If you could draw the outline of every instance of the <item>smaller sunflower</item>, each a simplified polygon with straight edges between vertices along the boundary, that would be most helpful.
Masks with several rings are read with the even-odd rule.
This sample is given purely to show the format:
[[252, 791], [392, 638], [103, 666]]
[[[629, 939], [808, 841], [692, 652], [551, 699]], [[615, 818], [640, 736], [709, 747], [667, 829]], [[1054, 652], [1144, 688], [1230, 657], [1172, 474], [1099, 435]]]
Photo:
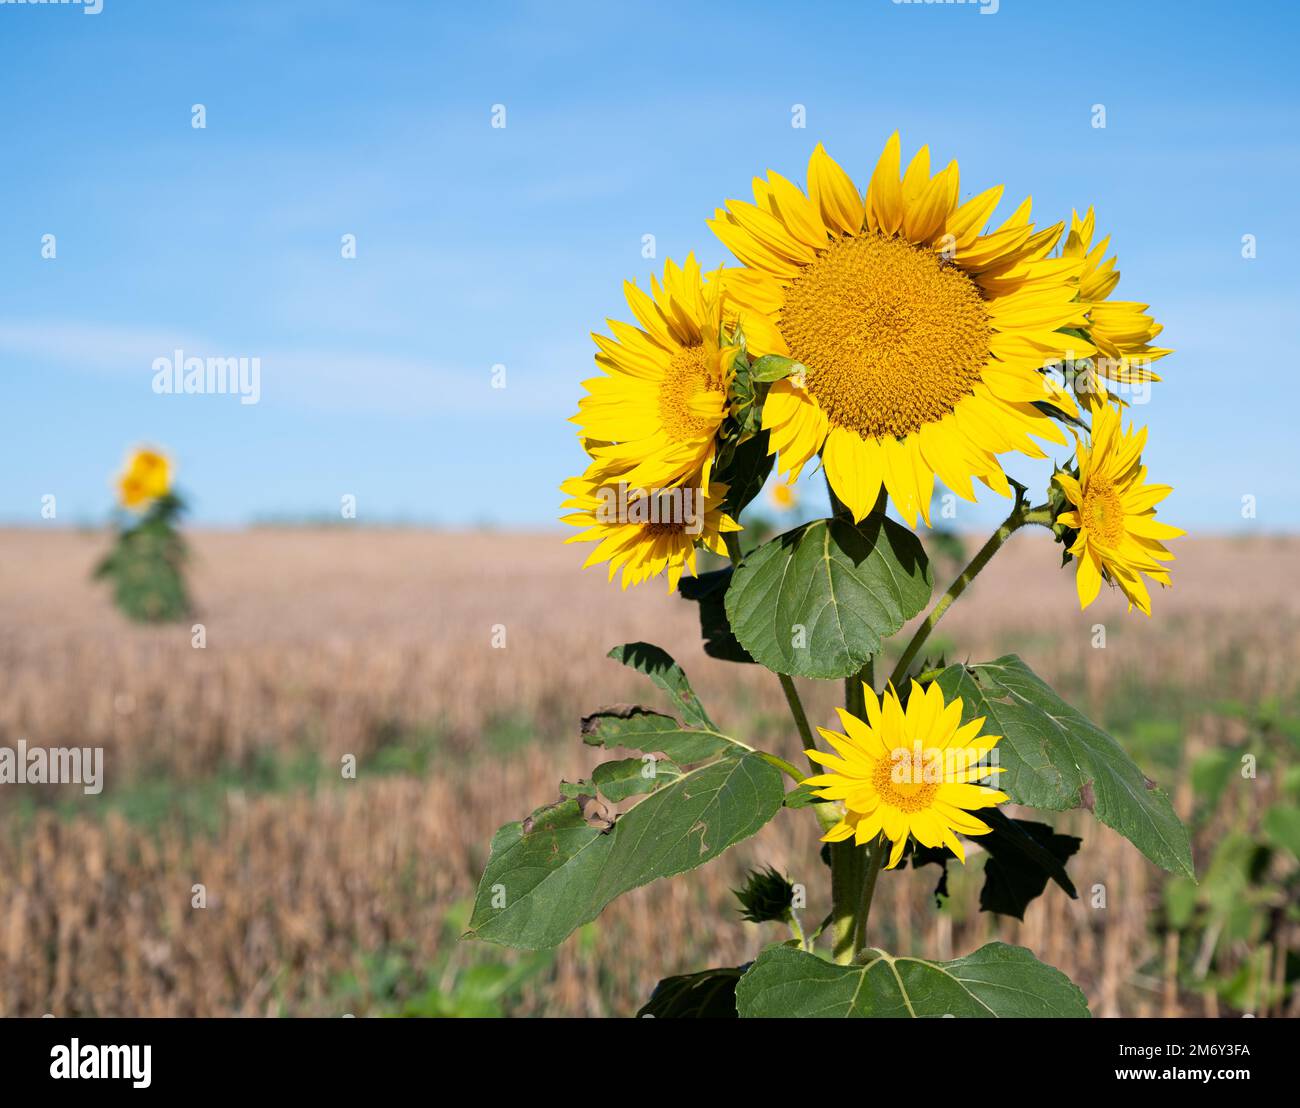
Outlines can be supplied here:
[[778, 481], [771, 486], [770, 497], [773, 506], [779, 511], [786, 512], [794, 510], [798, 505], [798, 494], [793, 485], [786, 482]]
[[562, 517], [563, 522], [585, 529], [567, 539], [565, 543], [599, 541], [582, 568], [608, 561], [610, 581], [621, 568], [623, 589], [667, 572], [670, 593], [675, 590], [684, 569], [695, 573], [697, 543], [722, 556], [728, 554], [723, 534], [743, 529], [720, 509], [729, 487], [714, 482], [701, 497], [703, 486], [699, 480], [655, 493], [631, 487], [622, 479], [612, 481], [584, 476], [567, 479], [560, 488], [569, 497], [562, 506], [571, 513]]
[[1076, 582], [1082, 610], [1095, 601], [1104, 578], [1119, 586], [1133, 609], [1134, 605], [1150, 617], [1150, 596], [1142, 575], [1168, 588], [1171, 584], [1168, 571], [1161, 563], [1175, 560], [1160, 540], [1183, 536], [1184, 531], [1155, 519], [1155, 506], [1172, 491], [1171, 486], [1145, 484], [1147, 470], [1140, 462], [1147, 435], [1147, 428], [1123, 430], [1120, 412], [1112, 406], [1093, 403], [1091, 446], [1078, 445], [1078, 477], [1059, 472], [1053, 476], [1074, 508], [1058, 515], [1056, 521], [1079, 532], [1069, 552], [1078, 562]]
[[132, 510], [139, 510], [168, 493], [171, 480], [171, 464], [166, 455], [152, 448], [137, 448], [128, 457], [126, 466], [116, 482], [121, 505]]
[[909, 834], [926, 847], [945, 845], [964, 863], [965, 854], [957, 833], [969, 836], [987, 833], [992, 829], [970, 812], [1009, 800], [1006, 794], [977, 782], [1003, 770], [985, 761], [1001, 737], [982, 734], [984, 716], [961, 725], [963, 702], [959, 696], [946, 703], [941, 689], [934, 683], [924, 690], [914, 680], [905, 710], [891, 685], [879, 701], [870, 687], [864, 685], [866, 721], [837, 708], [845, 733], [818, 728], [839, 757], [810, 749], [806, 754], [831, 772], [811, 777], [803, 783], [817, 787], [818, 797], [844, 802], [845, 817], [823, 836], [823, 841], [836, 842], [852, 838], [860, 845], [870, 842], [881, 832], [894, 843], [887, 869], [900, 862]]
[[1120, 273], [1115, 269], [1116, 257], [1104, 258], [1110, 242], [1109, 236], [1092, 245], [1095, 229], [1095, 211], [1090, 207], [1082, 219], [1072, 210], [1070, 231], [1062, 251], [1062, 258], [1082, 260], [1084, 266], [1080, 279], [1079, 300], [1087, 306], [1089, 339], [1098, 350], [1091, 360], [1091, 368], [1076, 383], [1076, 389], [1085, 400], [1089, 392], [1104, 400], [1108, 398], [1106, 381], [1123, 387], [1161, 380], [1149, 367], [1152, 362], [1171, 353], [1170, 349], [1155, 347], [1150, 344], [1164, 329], [1147, 313], [1148, 305], [1137, 302], [1108, 300], [1120, 280]]
[[695, 257], [689, 254], [683, 267], [667, 261], [662, 282], [652, 276], [650, 296], [631, 282], [625, 282], [625, 296], [640, 327], [609, 319], [613, 338], [592, 335], [599, 349], [595, 359], [606, 375], [583, 382], [587, 390], [573, 419], [595, 462], [587, 475], [594, 479], [621, 474], [629, 485], [652, 489], [673, 487], [700, 473], [707, 486], [715, 454], [717, 432], [727, 413], [727, 391], [737, 347], [722, 341], [721, 291], [716, 284], [706, 284]]

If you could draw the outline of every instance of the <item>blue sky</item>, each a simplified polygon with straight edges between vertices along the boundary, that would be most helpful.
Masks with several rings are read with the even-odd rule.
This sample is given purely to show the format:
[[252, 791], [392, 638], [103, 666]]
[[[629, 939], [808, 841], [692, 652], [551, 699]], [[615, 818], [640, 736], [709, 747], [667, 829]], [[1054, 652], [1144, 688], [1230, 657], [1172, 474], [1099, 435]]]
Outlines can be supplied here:
[[[965, 196], [1004, 181], [1009, 201], [1031, 193], [1042, 224], [1094, 203], [1120, 257], [1120, 297], [1150, 302], [1177, 354], [1160, 364], [1166, 380], [1138, 415], [1152, 426], [1147, 456], [1153, 477], [1177, 486], [1163, 515], [1199, 530], [1296, 528], [1293, 346], [1300, 292], [1296, 183], [1300, 160], [1300, 83], [1293, 54], [1300, 21], [1291, 5], [1000, 1], [999, 10], [867, 0], [841, 4], [491, 4], [103, 0], [103, 11], [0, 4], [0, 151], [1, 521], [38, 525], [42, 494], [55, 493], [61, 522], [102, 520], [112, 503], [108, 479], [130, 443], [152, 440], [172, 450], [197, 521], [230, 525], [276, 515], [330, 515], [352, 493], [361, 520], [551, 525], [559, 481], [581, 465], [568, 417], [592, 365], [589, 332], [624, 309], [620, 285], [694, 249], [709, 264], [725, 258], [703, 221], [769, 167], [799, 180], [818, 140], [862, 182], [890, 132], [901, 128], [905, 152], [929, 142], [936, 163], [959, 159]], [[262, 399], [154, 394], [152, 362], [180, 347], [187, 355], [260, 357]], [[992, 496], [957, 522], [982, 525], [1004, 507]], [[1045, 469], [1010, 458], [1008, 470], [1036, 487]], [[340, 258], [342, 235], [356, 235], [356, 260]], [[1240, 518], [1245, 494], [1257, 497], [1258, 519]], [[191, 127], [191, 105], [205, 105], [207, 128]], [[1244, 234], [1256, 236], [1257, 258], [1241, 258]], [[506, 128], [491, 127], [493, 105], [506, 105]], [[56, 259], [40, 256], [45, 234], [56, 235]], [[1105, 104], [1107, 127], [1094, 129], [1092, 105]], [[806, 128], [791, 127], [794, 104], [805, 105]], [[657, 258], [642, 257], [644, 234], [655, 235]], [[491, 387], [495, 364], [506, 366], [505, 389]]]

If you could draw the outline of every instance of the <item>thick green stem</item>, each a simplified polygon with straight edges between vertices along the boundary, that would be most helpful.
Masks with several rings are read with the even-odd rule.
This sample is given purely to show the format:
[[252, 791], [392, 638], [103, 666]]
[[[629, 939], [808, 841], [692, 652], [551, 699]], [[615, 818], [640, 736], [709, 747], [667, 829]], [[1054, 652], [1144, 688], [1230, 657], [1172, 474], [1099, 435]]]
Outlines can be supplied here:
[[867, 851], [851, 838], [830, 845], [832, 880], [832, 955], [835, 963], [850, 964], [854, 958], [858, 916], [867, 870]]
[[845, 679], [845, 706], [848, 711], [859, 718], [864, 718], [865, 708], [864, 686], [874, 690], [874, 656], [869, 658], [857, 674]]
[[867, 924], [877, 882], [888, 846], [882, 831], [871, 845], [869, 864], [862, 891], [852, 952], [855, 956], [865, 948], [867, 936]]
[[[833, 958], [839, 964], [849, 964], [866, 945], [870, 910], [888, 846], [882, 832], [868, 848], [859, 847], [852, 839], [831, 845]], [[1015, 531], [1030, 523], [1051, 525], [1051, 512], [1047, 506], [1028, 510], [1019, 495], [1015, 507], [1004, 522], [947, 589], [908, 643], [890, 679], [895, 688], [902, 682], [933, 629], [945, 613]], [[860, 718], [863, 714], [863, 685], [874, 688], [873, 664], [869, 661], [858, 674], [846, 680], [846, 709]]]
[[1007, 518], [954, 580], [914, 634], [895, 667], [889, 682], [897, 689], [906, 678], [909, 669], [934, 628], [946, 612], [1012, 535], [1022, 527], [1030, 524], [1051, 525], [1051, 509], [1046, 505], [1027, 510], [1022, 500], [1018, 499], [1016, 505]]
[[[874, 891], [875, 875], [879, 868], [875, 858], [876, 851], [869, 859], [867, 850], [851, 839], [832, 844], [830, 850], [832, 877], [832, 956], [837, 963], [850, 964], [859, 946], [860, 921]], [[874, 658], [869, 658], [859, 671], [844, 680], [846, 710], [859, 718], [865, 717], [864, 686], [874, 688]], [[840, 518], [851, 519], [851, 514], [835, 494], [827, 477], [827, 486], [833, 513]], [[886, 507], [886, 494], [883, 488], [871, 514], [884, 514]]]

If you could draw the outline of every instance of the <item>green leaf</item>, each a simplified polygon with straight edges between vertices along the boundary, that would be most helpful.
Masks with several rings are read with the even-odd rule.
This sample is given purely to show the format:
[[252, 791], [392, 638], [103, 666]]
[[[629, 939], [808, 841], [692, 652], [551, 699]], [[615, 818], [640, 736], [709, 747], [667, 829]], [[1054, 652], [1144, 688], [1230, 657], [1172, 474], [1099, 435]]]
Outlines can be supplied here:
[[[992, 829], [989, 833], [969, 838], [986, 852], [983, 883], [980, 896], [980, 909], [1023, 919], [1027, 904], [1044, 893], [1049, 877], [1072, 899], [1077, 899], [1077, 891], [1065, 869], [1065, 863], [1080, 847], [1079, 837], [1057, 834], [1051, 826], [1040, 822], [1010, 819], [997, 808], [981, 809], [979, 815]], [[913, 869], [934, 863], [942, 870], [934, 895], [937, 902], [948, 897], [948, 865], [957, 859], [948, 847], [926, 847], [914, 842], [907, 849]]]
[[1300, 812], [1294, 809], [1277, 806], [1271, 808], [1265, 813], [1262, 823], [1264, 830], [1274, 842], [1288, 850], [1300, 861]]
[[999, 763], [1005, 770], [996, 783], [1016, 803], [1044, 810], [1063, 811], [1078, 807], [1089, 807], [1099, 820], [1133, 842], [1151, 861], [1170, 871], [1195, 876], [1188, 837], [1166, 794], [1151, 784], [1116, 741], [1064, 701], [1014, 654], [992, 662], [968, 667], [951, 666], [936, 678], [947, 700], [959, 695], [963, 700], [963, 723], [981, 715], [987, 718], [986, 731], [1003, 736], [997, 747]]
[[[702, 865], [760, 829], [781, 808], [783, 775], [760, 754], [715, 731], [686, 729], [670, 717], [639, 708], [600, 712], [584, 721], [584, 741], [593, 745], [615, 744], [667, 755], [678, 766], [713, 759], [677, 775], [655, 774], [649, 794], [610, 823], [607, 818], [588, 819], [579, 797], [537, 810], [528, 820], [506, 824], [493, 838], [489, 860], [481, 879], [467, 936], [530, 949], [557, 945], [577, 927], [595, 918], [612, 899], [634, 888]], [[627, 783], [625, 763], [610, 776]]]
[[681, 766], [698, 763], [736, 749], [748, 750], [716, 731], [684, 728], [676, 719], [640, 706], [605, 709], [584, 718], [581, 725], [582, 740], [588, 745], [610, 747], [623, 746], [651, 753], [661, 753]]
[[635, 887], [700, 866], [761, 828], [781, 805], [781, 774], [759, 756], [750, 754], [711, 763], [657, 789], [615, 822], [611, 831], [588, 826], [575, 799], [537, 812], [528, 822], [507, 824], [493, 839], [491, 855], [478, 891], [468, 936], [530, 949], [556, 945], [577, 927], [595, 918], [611, 900]]
[[658, 686], [670, 695], [684, 722], [693, 727], [716, 728], [692, 688], [683, 670], [668, 653], [656, 646], [643, 642], [635, 642], [616, 647], [607, 656], [645, 674]]
[[1217, 807], [1223, 792], [1238, 765], [1237, 752], [1232, 749], [1214, 748], [1199, 756], [1193, 763], [1191, 769], [1191, 779], [1194, 793], [1199, 804], [1208, 810]]
[[1184, 876], [1176, 876], [1165, 882], [1162, 892], [1168, 926], [1176, 930], [1182, 930], [1190, 926], [1193, 920], [1198, 901], [1198, 887], [1192, 879]]
[[880, 648], [882, 638], [895, 633], [927, 604], [933, 587], [925, 552], [913, 533], [883, 516], [873, 515], [858, 525], [844, 519], [814, 521], [781, 535], [748, 554], [735, 572], [724, 603], [734, 636], [757, 662], [781, 674], [825, 679], [851, 676]]
[[772, 383], [785, 378], [797, 372], [805, 371], [805, 367], [794, 359], [784, 356], [768, 354], [759, 358], [752, 363], [749, 372], [750, 377], [754, 380], [766, 383]]
[[648, 760], [644, 758], [630, 758], [604, 763], [596, 767], [592, 775], [592, 783], [610, 803], [618, 803], [631, 797], [649, 793], [663, 784], [681, 776], [681, 769], [669, 759]]
[[679, 593], [682, 598], [698, 604], [702, 638], [705, 652], [709, 657], [740, 663], [753, 663], [754, 659], [741, 645], [732, 632], [725, 608], [725, 596], [732, 578], [733, 568], [729, 567], [693, 577], [683, 577], [679, 584]]
[[1023, 919], [1025, 910], [1029, 903], [1044, 892], [1050, 877], [1073, 899], [1077, 899], [1077, 892], [1065, 870], [1065, 862], [1079, 850], [1082, 840], [1075, 836], [1058, 834], [1050, 825], [1035, 821], [1011, 820], [994, 808], [995, 816], [981, 810], [981, 815], [995, 830], [976, 839], [989, 854], [985, 867], [985, 880], [980, 897], [980, 909]]
[[637, 1013], [637, 1017], [672, 1018], [737, 1018], [735, 996], [737, 984], [747, 967], [709, 969], [694, 974], [671, 977], [661, 980], [655, 988], [649, 1000]]
[[1089, 1015], [1084, 995], [1063, 973], [1038, 961], [1027, 949], [991, 942], [968, 956], [947, 962], [931, 962], [914, 958], [894, 957], [878, 950], [867, 951], [864, 965], [837, 965], [784, 945], [765, 950], [739, 982], [735, 997], [741, 1017], [980, 1017], [1081, 1018]]
[[804, 808], [815, 804], [828, 803], [815, 795], [818, 787], [800, 784], [786, 794], [783, 802], [785, 807], [793, 809]]
[[768, 452], [769, 436], [766, 431], [758, 431], [725, 454], [711, 479], [728, 484], [728, 491], [722, 506], [724, 511], [734, 520], [738, 519], [744, 509], [761, 491], [773, 467], [775, 455]]

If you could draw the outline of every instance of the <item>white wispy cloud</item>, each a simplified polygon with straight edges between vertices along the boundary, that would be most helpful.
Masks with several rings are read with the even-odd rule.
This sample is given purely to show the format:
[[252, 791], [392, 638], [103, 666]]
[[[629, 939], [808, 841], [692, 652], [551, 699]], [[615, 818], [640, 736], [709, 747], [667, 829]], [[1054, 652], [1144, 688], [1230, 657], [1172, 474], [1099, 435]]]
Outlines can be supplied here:
[[124, 326], [63, 320], [0, 320], [0, 359], [25, 361], [71, 373], [90, 373], [138, 380], [141, 388], [151, 388], [154, 360], [181, 351], [187, 357], [256, 357], [260, 358], [263, 403], [305, 408], [389, 415], [476, 414], [522, 411], [554, 403], [551, 392], [521, 372], [507, 373], [505, 389], [492, 388], [492, 367], [448, 367], [430, 359], [345, 349], [262, 347], [245, 342], [213, 339], [176, 328]]

